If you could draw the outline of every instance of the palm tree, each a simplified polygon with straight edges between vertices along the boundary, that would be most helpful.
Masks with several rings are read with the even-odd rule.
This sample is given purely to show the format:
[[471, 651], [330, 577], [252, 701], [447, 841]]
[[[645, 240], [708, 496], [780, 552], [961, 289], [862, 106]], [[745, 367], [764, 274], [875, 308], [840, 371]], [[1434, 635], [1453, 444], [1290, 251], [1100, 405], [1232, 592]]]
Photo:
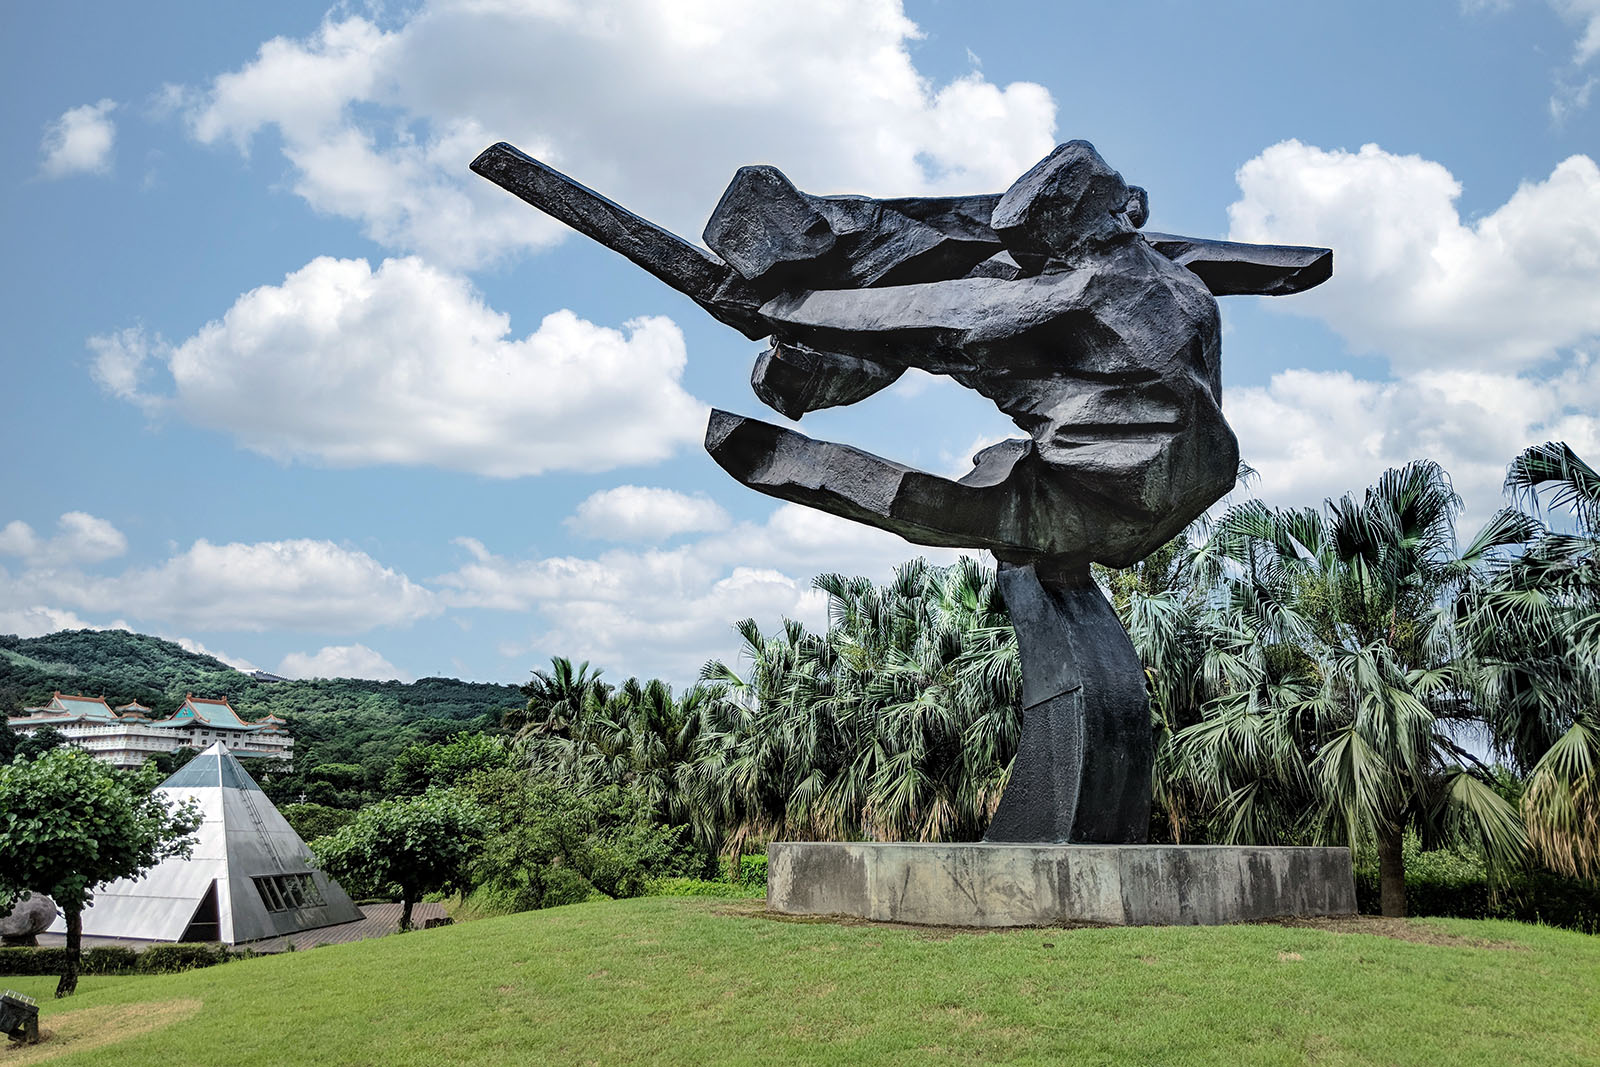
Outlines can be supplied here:
[[670, 686], [662, 680], [629, 678], [619, 688], [593, 687], [586, 691], [575, 712], [563, 716], [560, 729], [539, 729], [536, 722], [523, 741], [523, 756], [531, 772], [556, 779], [582, 794], [616, 786], [639, 790], [666, 825], [686, 825], [691, 822], [690, 801], [679, 785], [680, 771], [687, 763], [700, 728], [707, 692], [697, 685], [675, 700]]
[[552, 657], [550, 672], [534, 669], [532, 679], [520, 688], [527, 699], [526, 707], [515, 713], [507, 712], [502, 724], [519, 738], [529, 735], [563, 735], [593, 701], [603, 700], [610, 690], [610, 686], [600, 680], [601, 670], [591, 671], [587, 660], [574, 668], [571, 661], [562, 657]]
[[1510, 464], [1505, 489], [1538, 512], [1540, 490], [1549, 490], [1549, 506], [1570, 511], [1572, 530], [1558, 531], [1539, 526], [1527, 552], [1495, 569], [1463, 599], [1462, 622], [1478, 664], [1477, 691], [1491, 721], [1498, 751], [1515, 766], [1528, 770], [1521, 807], [1536, 854], [1551, 869], [1573, 876], [1600, 877], [1600, 475], [1564, 443], [1551, 442], [1527, 449]]
[[766, 636], [752, 618], [735, 625], [743, 641], [741, 657], [749, 666], [744, 676], [721, 661], [709, 661], [700, 672], [708, 693], [693, 759], [680, 773], [680, 786], [689, 796], [696, 839], [709, 849], [727, 848], [737, 856], [747, 841], [771, 836], [790, 822], [787, 801], [795, 791], [791, 777], [808, 762], [813, 776], [827, 773], [818, 764], [821, 754], [814, 730], [808, 738], [791, 730], [785, 714], [794, 704], [791, 694], [802, 657], [802, 646], [814, 640], [797, 621], [787, 620], [776, 635]]
[[[1202, 590], [1200, 607], [1191, 609], [1189, 662], [1198, 659], [1198, 671], [1166, 697], [1157, 689], [1157, 707], [1200, 704], [1201, 720], [1177, 729], [1172, 765], [1188, 790], [1211, 811], [1218, 835], [1228, 841], [1336, 840], [1377, 847], [1383, 914], [1404, 914], [1403, 834], [1415, 827], [1428, 839], [1469, 840], [1499, 867], [1514, 862], [1525, 842], [1517, 813], [1495, 792], [1493, 775], [1458, 741], [1462, 725], [1474, 718], [1454, 641], [1450, 606], [1476, 567], [1529, 534], [1526, 518], [1513, 511], [1498, 513], [1464, 551], [1455, 551], [1454, 519], [1462, 506], [1443, 470], [1422, 460], [1387, 472], [1359, 500], [1349, 495], [1318, 510], [1272, 510], [1252, 501], [1224, 512], [1187, 562]], [[1170, 605], [1142, 604], [1135, 595], [1131, 615], [1177, 615]]]
[[696, 750], [692, 787], [708, 824], [725, 827], [727, 846], [738, 851], [746, 841], [780, 834], [797, 838], [958, 839], [979, 837], [996, 805], [1016, 742], [1018, 684], [1015, 644], [991, 571], [968, 559], [942, 569], [918, 559], [899, 568], [893, 581], [881, 587], [866, 579], [823, 574], [815, 584], [829, 596], [829, 629], [816, 636], [790, 621], [778, 635], [765, 636], [750, 619], [739, 625], [748, 671], [743, 675], [722, 662], [709, 663], [701, 677], [716, 688]]

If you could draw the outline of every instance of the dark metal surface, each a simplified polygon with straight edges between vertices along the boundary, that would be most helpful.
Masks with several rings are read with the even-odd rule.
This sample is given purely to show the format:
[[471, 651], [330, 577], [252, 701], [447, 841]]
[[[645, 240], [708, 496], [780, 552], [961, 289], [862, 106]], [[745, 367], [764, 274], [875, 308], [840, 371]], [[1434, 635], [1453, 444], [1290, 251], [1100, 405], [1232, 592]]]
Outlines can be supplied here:
[[4, 1033], [17, 1044], [37, 1044], [40, 1039], [38, 1024], [39, 1009], [36, 1001], [32, 997], [7, 989], [0, 996], [0, 1033]]
[[1018, 634], [1025, 689], [1022, 741], [990, 840], [1136, 842], [1146, 838], [1150, 803], [1151, 741], [1142, 670], [1124, 631], [1087, 574], [1090, 562], [1128, 567], [1176, 535], [1234, 486], [1239, 459], [1236, 441], [1222, 414], [1218, 294], [1284, 295], [1312, 287], [1332, 274], [1329, 249], [1250, 245], [1138, 232], [1149, 214], [1147, 192], [1124, 182], [1087, 141], [1062, 144], [1001, 195], [889, 199], [805, 194], [769, 165], [741, 168], [710, 216], [702, 251], [503, 143], [485, 150], [472, 169], [645, 268], [751, 338], [771, 338], [751, 377], [761, 401], [795, 420], [812, 410], [861, 401], [914, 367], [950, 377], [990, 399], [1029, 436], [985, 449], [965, 476], [953, 480], [744, 416], [713, 410], [706, 449], [725, 470], [750, 488], [897, 533], [916, 544], [990, 549], [1001, 562], [1001, 585]]
[[1005, 792], [984, 840], [996, 842], [1126, 843], [1146, 840], [1150, 818], [1153, 742], [1143, 670], [1126, 632], [1111, 607], [1087, 573], [1042, 577], [1032, 565], [1000, 564], [999, 585], [1017, 633], [1022, 671], [1022, 733]]

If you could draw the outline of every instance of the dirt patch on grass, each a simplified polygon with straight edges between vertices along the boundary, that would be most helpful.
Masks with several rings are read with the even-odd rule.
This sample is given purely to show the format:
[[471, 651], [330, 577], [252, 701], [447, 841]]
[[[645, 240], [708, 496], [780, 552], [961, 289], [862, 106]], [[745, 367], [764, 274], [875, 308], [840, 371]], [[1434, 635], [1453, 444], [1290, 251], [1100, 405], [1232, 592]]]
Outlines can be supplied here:
[[[1258, 924], [1321, 930], [1340, 934], [1358, 933], [1427, 945], [1513, 951], [1528, 951], [1527, 946], [1513, 941], [1466, 937], [1450, 933], [1424, 920], [1358, 915], [1335, 917], [1290, 918], [1263, 920]], [[932, 940], [946, 940], [960, 934], [991, 935], [1045, 930], [1067, 932], [1076, 930], [1105, 929], [1103, 924], [1069, 924], [1047, 927], [982, 927], [934, 926], [878, 921], [847, 915], [794, 915], [769, 911], [762, 899], [741, 900], [719, 899], [710, 909], [714, 915], [768, 920], [774, 922], [904, 930]]]
[[848, 915], [809, 915], [789, 914], [766, 910], [765, 901], [755, 900], [747, 902], [722, 898], [711, 910], [715, 915], [801, 925], [823, 925], [845, 927], [866, 927], [902, 930], [936, 940], [946, 940], [959, 934], [983, 934], [999, 932], [994, 928], [939, 926], [930, 926], [879, 921]]
[[8, 1045], [0, 1048], [0, 1067], [19, 1067], [47, 1061], [64, 1055], [111, 1045], [184, 1020], [198, 1013], [203, 1003], [195, 999], [175, 999], [141, 1004], [103, 1006], [72, 1011], [41, 1013], [41, 1042], [36, 1045]]
[[1516, 942], [1467, 937], [1450, 933], [1424, 920], [1375, 916], [1359, 915], [1336, 917], [1295, 918], [1271, 920], [1267, 924], [1292, 928], [1313, 929], [1342, 934], [1358, 933], [1427, 945], [1509, 951], [1528, 951], [1527, 946]]

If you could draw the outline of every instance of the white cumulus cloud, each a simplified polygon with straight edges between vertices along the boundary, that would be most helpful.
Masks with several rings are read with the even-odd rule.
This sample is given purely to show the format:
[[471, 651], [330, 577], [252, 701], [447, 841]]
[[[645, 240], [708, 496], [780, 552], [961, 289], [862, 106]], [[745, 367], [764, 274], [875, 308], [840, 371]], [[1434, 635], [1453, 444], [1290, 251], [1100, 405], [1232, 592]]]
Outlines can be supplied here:
[[149, 625], [192, 631], [227, 632], [281, 629], [353, 634], [376, 627], [402, 625], [438, 612], [436, 595], [362, 551], [329, 541], [308, 539], [218, 544], [202, 539], [157, 564], [130, 568], [116, 575], [97, 575], [70, 568], [26, 568], [14, 577], [0, 571], [0, 611], [41, 604], [98, 613], [116, 613]]
[[747, 522], [671, 548], [615, 549], [592, 556], [513, 558], [495, 554], [475, 538], [458, 540], [472, 559], [430, 583], [451, 607], [535, 613], [541, 627], [525, 643], [501, 649], [504, 653], [539, 657], [563, 655], [641, 674], [658, 673], [679, 682], [691, 681], [698, 665], [713, 657], [730, 657], [738, 648], [732, 625], [748, 616], [770, 629], [788, 616], [819, 630], [826, 626], [826, 597], [810, 585], [816, 574], [834, 571], [888, 580], [897, 564], [920, 555], [940, 564], [955, 560], [958, 552], [914, 546], [890, 534], [794, 504], [783, 504], [760, 523]]
[[1260, 387], [1231, 387], [1224, 401], [1247, 461], [1261, 472], [1259, 491], [1275, 503], [1302, 505], [1366, 488], [1385, 468], [1423, 457], [1441, 462], [1468, 503], [1468, 522], [1484, 518], [1503, 501], [1500, 490], [1507, 463], [1524, 447], [1548, 440], [1565, 440], [1581, 452], [1600, 453], [1600, 345], [1600, 168], [1586, 155], [1565, 159], [1543, 180], [1526, 181], [1499, 207], [1471, 221], [1456, 208], [1462, 185], [1442, 163], [1367, 145], [1352, 153], [1288, 141], [1272, 146], [1238, 170], [1242, 198], [1230, 207], [1233, 240], [1326, 245], [1335, 249], [1335, 277], [1315, 290], [1271, 303], [1278, 310], [1321, 318], [1356, 350], [1386, 356], [1392, 376], [1377, 381], [1338, 371], [1285, 370]]
[[1442, 464], [1467, 504], [1466, 524], [1480, 522], [1504, 502], [1501, 488], [1508, 462], [1527, 445], [1563, 439], [1584, 456], [1600, 456], [1600, 364], [1584, 358], [1549, 378], [1469, 370], [1440, 369], [1384, 381], [1363, 380], [1347, 372], [1291, 370], [1275, 374], [1267, 386], [1232, 388], [1224, 399], [1228, 417], [1240, 438], [1242, 454], [1261, 476], [1253, 491], [1276, 505], [1309, 506], [1372, 485], [1385, 469], [1427, 457]]
[[80, 511], [72, 511], [59, 516], [56, 535], [43, 538], [27, 523], [15, 519], [0, 529], [0, 555], [18, 557], [30, 566], [54, 566], [82, 563], [97, 563], [126, 553], [127, 543], [124, 534], [108, 521]]
[[278, 666], [276, 673], [294, 679], [329, 678], [343, 678], [412, 681], [412, 677], [402, 672], [378, 652], [360, 643], [340, 646], [324, 646], [315, 653], [293, 652], [286, 655]]
[[105, 174], [111, 170], [111, 156], [115, 139], [115, 124], [109, 114], [118, 106], [112, 99], [103, 99], [95, 103], [69, 109], [47, 127], [41, 146], [42, 157], [41, 172], [48, 177], [55, 178], [82, 173]]
[[[24, 638], [37, 637], [63, 630], [94, 629], [107, 629], [88, 622], [73, 612], [38, 604], [22, 606], [0, 606], [0, 634], [8, 634]], [[124, 625], [108, 628], [128, 628]]]
[[260, 669], [253, 663], [242, 657], [234, 656], [220, 650], [209, 647], [197, 640], [185, 636], [160, 634], [165, 639], [171, 641], [186, 651], [199, 655], [209, 656], [241, 671], [249, 672]]
[[1056, 105], [1045, 88], [1025, 81], [998, 87], [976, 71], [939, 86], [918, 71], [907, 46], [921, 34], [897, 0], [827, 0], [799, 5], [773, 0], [554, 2], [529, 4], [475, 0], [428, 0], [396, 20], [334, 14], [305, 38], [268, 40], [253, 61], [190, 94], [189, 128], [197, 140], [249, 147], [262, 129], [274, 128], [295, 174], [294, 189], [315, 209], [356, 220], [375, 241], [460, 267], [559, 240], [562, 228], [466, 170], [471, 159], [492, 141], [507, 140], [679, 232], [695, 234], [736, 167], [753, 161], [779, 164], [805, 189], [900, 195], [1004, 188], [1052, 146]]
[[709, 497], [688, 495], [670, 489], [624, 485], [593, 493], [579, 504], [574, 515], [566, 520], [567, 527], [585, 536], [614, 541], [661, 541], [682, 533], [718, 530], [730, 524], [728, 514]]
[[1237, 177], [1243, 196], [1229, 208], [1231, 240], [1324, 245], [1335, 249], [1335, 276], [1319, 288], [1274, 304], [1285, 311], [1321, 317], [1359, 350], [1383, 353], [1397, 369], [1446, 366], [1515, 369], [1536, 365], [1600, 332], [1600, 169], [1589, 156], [1575, 155], [1558, 164], [1547, 179], [1523, 183], [1503, 205], [1473, 221], [1461, 219], [1456, 203], [1462, 187], [1444, 165], [1415, 155], [1397, 155], [1369, 143], [1356, 152], [1324, 149], [1292, 140], [1273, 145], [1240, 168]]
[[[549, 314], [528, 337], [512, 338], [509, 317], [488, 307], [466, 280], [411, 257], [387, 260], [374, 271], [366, 261], [321, 257], [273, 285], [246, 292], [224, 315], [178, 345], [165, 345], [133, 329], [92, 339], [94, 377], [110, 392], [232, 435], [245, 447], [281, 459], [311, 458], [336, 466], [379, 464], [429, 465], [499, 477], [531, 475], [553, 470], [594, 471], [662, 460], [702, 437], [707, 409], [679, 384], [687, 356], [682, 334], [672, 321], [657, 317], [632, 320], [619, 330], [594, 325], [565, 310]], [[171, 378], [171, 394], [140, 391], [150, 362], [163, 363]]]

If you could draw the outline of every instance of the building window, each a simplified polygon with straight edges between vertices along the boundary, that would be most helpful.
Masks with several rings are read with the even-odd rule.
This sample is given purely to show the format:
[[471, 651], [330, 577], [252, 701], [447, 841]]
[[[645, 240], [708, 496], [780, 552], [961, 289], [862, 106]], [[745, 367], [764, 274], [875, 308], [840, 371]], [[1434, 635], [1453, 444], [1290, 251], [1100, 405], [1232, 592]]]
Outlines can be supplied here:
[[262, 900], [268, 911], [279, 912], [300, 908], [325, 906], [325, 901], [309, 873], [273, 875], [255, 877], [253, 881]]

